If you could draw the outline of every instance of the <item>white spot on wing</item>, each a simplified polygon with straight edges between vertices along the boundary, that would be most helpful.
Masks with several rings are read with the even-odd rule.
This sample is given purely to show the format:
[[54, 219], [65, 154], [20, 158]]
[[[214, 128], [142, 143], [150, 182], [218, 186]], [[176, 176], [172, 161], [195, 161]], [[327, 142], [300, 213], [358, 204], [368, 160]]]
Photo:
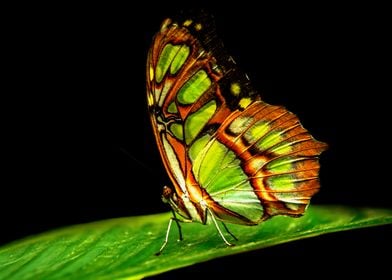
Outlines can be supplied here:
[[163, 106], [163, 103], [166, 98], [166, 96], [168, 92], [172, 86], [172, 82], [168, 81], [166, 81], [162, 90], [159, 97], [158, 106], [161, 107]]
[[165, 137], [162, 137], [162, 141], [166, 154], [169, 163], [173, 174], [176, 180], [183, 192], [187, 192], [185, 185], [185, 179], [181, 170], [179, 162], [173, 149]]

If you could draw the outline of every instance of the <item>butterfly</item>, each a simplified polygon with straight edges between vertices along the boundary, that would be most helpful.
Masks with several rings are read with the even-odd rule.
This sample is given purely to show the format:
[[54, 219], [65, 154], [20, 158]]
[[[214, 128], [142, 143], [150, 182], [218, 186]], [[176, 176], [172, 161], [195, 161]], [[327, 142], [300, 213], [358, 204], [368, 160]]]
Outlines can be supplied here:
[[305, 211], [312, 197], [319, 189], [319, 163], [318, 156], [328, 147], [325, 143], [316, 141], [302, 125], [296, 116], [283, 107], [267, 104], [253, 88], [247, 75], [239, 69], [234, 60], [224, 48], [221, 40], [217, 37], [212, 17], [208, 15], [203, 14], [193, 18], [169, 19], [164, 20], [159, 31], [154, 37], [148, 54], [146, 71], [147, 81], [147, 100], [149, 113], [156, 141], [162, 160], [174, 187], [163, 187], [162, 200], [171, 206], [173, 215], [169, 222], [164, 243], [157, 254], [161, 253], [167, 244], [172, 221], [176, 222], [182, 239], [180, 222], [198, 222], [202, 224], [213, 224], [224, 242], [229, 246], [233, 245], [224, 235], [218, 221], [233, 238], [225, 223], [256, 225], [276, 215], [301, 216]]

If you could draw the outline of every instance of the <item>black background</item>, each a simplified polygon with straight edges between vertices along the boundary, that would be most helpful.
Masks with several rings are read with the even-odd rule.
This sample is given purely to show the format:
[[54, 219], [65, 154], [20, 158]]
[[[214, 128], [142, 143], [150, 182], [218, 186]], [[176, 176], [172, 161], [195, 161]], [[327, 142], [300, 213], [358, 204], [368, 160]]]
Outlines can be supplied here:
[[[160, 197], [162, 186], [170, 183], [159, 157], [147, 114], [145, 92], [145, 62], [151, 39], [165, 17], [177, 13], [171, 6], [152, 9], [98, 6], [86, 7], [24, 7], [15, 10], [6, 27], [7, 34], [5, 58], [7, 62], [4, 87], [3, 146], [3, 161], [0, 214], [1, 220], [0, 245], [26, 236], [62, 226], [110, 218], [147, 214], [168, 211], [168, 206], [162, 203]], [[321, 155], [321, 190], [311, 203], [391, 208], [388, 162], [390, 151], [388, 108], [385, 65], [388, 47], [383, 18], [364, 7], [319, 6], [305, 7], [228, 7], [208, 9], [217, 20], [218, 33], [241, 68], [248, 73], [255, 87], [267, 103], [283, 105], [298, 115], [303, 124], [316, 138], [329, 144], [329, 150]], [[304, 275], [314, 266], [320, 274], [332, 276], [357, 270], [378, 273], [388, 270], [385, 266], [391, 246], [391, 226], [380, 227], [333, 234], [212, 261], [161, 275], [159, 279], [211, 273], [223, 276], [240, 271], [246, 276], [268, 272]]]

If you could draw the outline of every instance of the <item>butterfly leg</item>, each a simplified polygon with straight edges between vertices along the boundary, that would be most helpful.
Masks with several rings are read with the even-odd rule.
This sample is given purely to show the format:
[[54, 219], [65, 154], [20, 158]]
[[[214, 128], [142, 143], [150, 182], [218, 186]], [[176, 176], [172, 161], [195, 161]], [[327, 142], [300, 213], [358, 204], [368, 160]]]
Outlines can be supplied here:
[[189, 222], [186, 220], [181, 220], [177, 218], [174, 211], [171, 212], [173, 212], [173, 216], [174, 217], [170, 218], [166, 233], [165, 239], [160, 249], [155, 255], [158, 256], [160, 255], [166, 246], [167, 245], [169, 236], [172, 223], [174, 221], [176, 222], [179, 232], [179, 240], [181, 241], [183, 240], [181, 227], [180, 222]]
[[238, 237], [237, 239], [236, 236], [232, 233], [231, 233], [225, 223], [221, 222], [225, 229], [227, 233], [231, 235], [233, 238], [234, 239], [237, 241], [238, 241]]
[[[206, 208], [211, 217], [212, 220], [215, 226], [218, 231], [219, 234], [222, 239], [226, 244], [226, 245], [230, 246], [234, 246], [236, 244], [233, 244], [227, 241], [218, 225], [218, 224], [215, 218], [213, 213], [212, 212], [209, 208]], [[236, 239], [228, 230], [226, 226], [223, 224], [226, 230], [231, 235]]]
[[[171, 221], [175, 220], [174, 221], [176, 222], [178, 230], [179, 230], [179, 240], [181, 241], [183, 240], [182, 231], [181, 227], [180, 222], [186, 222], [186, 221], [181, 220], [177, 218], [175, 213], [174, 210], [172, 210], [173, 216], [170, 220]], [[170, 226], [169, 224], [168, 230], [169, 232]], [[168, 237], [168, 232], [167, 235], [166, 240]], [[170, 225], [170, 222], [169, 223]]]

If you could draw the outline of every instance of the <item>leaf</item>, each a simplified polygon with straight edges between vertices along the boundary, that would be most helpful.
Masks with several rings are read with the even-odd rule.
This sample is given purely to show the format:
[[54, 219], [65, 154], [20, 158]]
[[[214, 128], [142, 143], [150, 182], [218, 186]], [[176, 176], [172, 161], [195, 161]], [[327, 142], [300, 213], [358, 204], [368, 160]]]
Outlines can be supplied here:
[[159, 256], [153, 255], [159, 250], [165, 236], [170, 213], [108, 220], [73, 226], [55, 230], [14, 242], [0, 248], [0, 279], [137, 279], [216, 258], [229, 255], [245, 252], [296, 240], [333, 232], [387, 224], [392, 224], [392, 210], [385, 209], [354, 208], [335, 206], [311, 206], [303, 217], [297, 219], [283, 216], [278, 216], [257, 226], [252, 227], [233, 225], [229, 225], [231, 232], [239, 238], [234, 247], [227, 247], [220, 238], [212, 225], [206, 226], [196, 223], [183, 225], [183, 234], [185, 238], [182, 242], [176, 242], [178, 235], [177, 228], [172, 227], [169, 243], [163, 253]]

